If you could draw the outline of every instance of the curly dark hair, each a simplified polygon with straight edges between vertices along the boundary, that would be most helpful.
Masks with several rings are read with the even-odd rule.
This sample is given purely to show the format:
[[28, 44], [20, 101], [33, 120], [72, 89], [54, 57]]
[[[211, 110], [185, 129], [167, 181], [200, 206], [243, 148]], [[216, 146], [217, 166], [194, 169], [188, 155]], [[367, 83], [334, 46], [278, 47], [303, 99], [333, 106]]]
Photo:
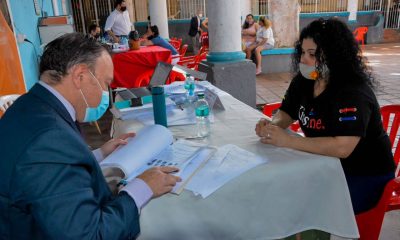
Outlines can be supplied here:
[[346, 24], [336, 18], [332, 18], [327, 20], [321, 19], [313, 21], [301, 31], [300, 38], [295, 44], [295, 52], [292, 59], [293, 64], [292, 68], [294, 75], [299, 75], [299, 65], [302, 53], [302, 43], [304, 39], [311, 38], [317, 46], [315, 54], [317, 62], [316, 70], [321, 73], [324, 64], [329, 68], [329, 78], [327, 88], [341, 88], [346, 85], [351, 85], [365, 83], [374, 89], [377, 85], [371, 73], [370, 69], [366, 64], [366, 59], [362, 57], [361, 51], [359, 45], [355, 40], [353, 34], [346, 25]]

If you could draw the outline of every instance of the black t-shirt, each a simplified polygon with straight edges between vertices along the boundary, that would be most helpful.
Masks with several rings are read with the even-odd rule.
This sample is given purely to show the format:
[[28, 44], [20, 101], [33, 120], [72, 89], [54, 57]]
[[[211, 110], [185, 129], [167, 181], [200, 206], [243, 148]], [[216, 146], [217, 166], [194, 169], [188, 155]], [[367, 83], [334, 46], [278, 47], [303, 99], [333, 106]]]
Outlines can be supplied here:
[[318, 96], [313, 98], [314, 80], [309, 80], [299, 75], [293, 79], [286, 93], [280, 109], [287, 113], [295, 120], [299, 120], [300, 126], [306, 137], [343, 136], [360, 136], [360, 141], [348, 158], [341, 159], [342, 166], [346, 174], [353, 175], [375, 175], [386, 174], [395, 170], [390, 141], [382, 124], [379, 105], [371, 88], [365, 84], [354, 86], [348, 86], [344, 89], [337, 90], [327, 89]]

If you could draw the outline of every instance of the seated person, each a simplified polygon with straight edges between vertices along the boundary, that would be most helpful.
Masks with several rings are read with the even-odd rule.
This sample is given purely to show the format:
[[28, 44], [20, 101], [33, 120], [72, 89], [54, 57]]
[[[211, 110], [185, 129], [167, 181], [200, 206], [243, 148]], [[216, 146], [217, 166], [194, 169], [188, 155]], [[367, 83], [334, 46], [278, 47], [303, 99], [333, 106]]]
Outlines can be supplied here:
[[254, 18], [252, 14], [248, 14], [246, 17], [245, 23], [243, 24], [242, 29], [242, 41], [244, 45], [244, 50], [246, 51], [247, 48], [252, 44], [256, 42], [256, 35], [259, 28], [259, 26], [254, 20]]
[[92, 38], [98, 41], [100, 41], [101, 30], [99, 26], [96, 24], [92, 24], [89, 26], [88, 33], [89, 31], [88, 36], [90, 38]]
[[89, 122], [98, 120], [107, 110], [109, 102], [108, 86], [113, 79], [113, 63], [109, 52], [98, 42], [88, 38], [79, 33], [68, 33], [47, 44], [42, 55], [39, 70], [39, 81], [24, 95], [19, 98], [6, 112], [0, 122], [0, 145], [8, 151], [2, 151], [0, 162], [0, 239], [132, 239], [140, 233], [139, 218], [140, 210], [150, 200], [170, 191], [179, 179], [169, 173], [178, 169], [168, 167], [152, 168], [144, 172], [121, 189], [117, 194], [113, 195], [102, 173], [99, 163], [119, 146], [127, 143], [126, 139], [135, 135], [130, 133], [109, 141], [100, 148], [92, 152], [82, 137], [77, 122]]
[[253, 50], [255, 50], [256, 60], [256, 75], [259, 75], [262, 71], [261, 66], [262, 66], [261, 62], [262, 60], [261, 51], [265, 49], [270, 49], [274, 48], [275, 41], [274, 39], [273, 32], [271, 26], [271, 22], [263, 16], [262, 15], [259, 19], [259, 26], [260, 26], [257, 31], [257, 32], [256, 42], [249, 45], [246, 49], [246, 58], [249, 59], [251, 58], [251, 54]]
[[177, 50], [167, 41], [163, 38], [159, 36], [159, 31], [157, 25], [154, 25], [149, 28], [148, 27], [147, 33], [143, 35], [144, 40], [140, 41], [142, 46], [147, 46], [156, 45], [167, 49], [171, 51], [172, 55], [172, 64], [176, 64], [179, 60], [179, 54]]
[[[367, 211], [376, 206], [382, 194], [387, 182], [394, 178], [395, 167], [389, 138], [382, 124], [379, 104], [373, 91], [375, 82], [362, 57], [360, 49], [347, 25], [336, 19], [325, 20], [321, 19], [313, 22], [303, 29], [295, 46], [296, 50], [293, 56], [295, 75], [283, 99], [281, 108], [273, 117], [271, 123], [263, 118], [256, 126], [256, 133], [263, 143], [339, 158], [342, 165], [349, 189], [352, 203], [355, 214]], [[305, 137], [291, 135], [285, 130], [294, 120], [298, 120]]]

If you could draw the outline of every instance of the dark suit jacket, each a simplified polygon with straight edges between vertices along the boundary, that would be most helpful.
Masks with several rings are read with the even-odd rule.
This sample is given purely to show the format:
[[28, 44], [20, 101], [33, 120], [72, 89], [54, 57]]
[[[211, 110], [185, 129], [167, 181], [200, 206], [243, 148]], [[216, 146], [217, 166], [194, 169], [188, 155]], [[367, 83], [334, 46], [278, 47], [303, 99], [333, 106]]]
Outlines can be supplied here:
[[[191, 19], [189, 32], [188, 34], [192, 37], [194, 37], [199, 33], [198, 28], [199, 25], [197, 16], [195, 16]], [[201, 19], [200, 21], [200, 28], [201, 26]]]
[[109, 190], [96, 159], [82, 138], [66, 109], [59, 100], [40, 84], [36, 84], [28, 93], [20, 97], [7, 111], [0, 121], [0, 144], [1, 148], [0, 171], [0, 239], [128, 239], [133, 238], [140, 232], [138, 210], [133, 199], [126, 192], [114, 197]]

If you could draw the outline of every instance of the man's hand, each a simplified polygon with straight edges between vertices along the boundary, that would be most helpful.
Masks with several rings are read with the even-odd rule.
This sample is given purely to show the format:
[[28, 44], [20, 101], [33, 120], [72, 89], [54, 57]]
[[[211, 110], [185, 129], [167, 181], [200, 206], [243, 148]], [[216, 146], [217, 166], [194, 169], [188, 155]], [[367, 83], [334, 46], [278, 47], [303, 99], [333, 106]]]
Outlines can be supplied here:
[[120, 42], [120, 38], [114, 35], [115, 36], [112, 36], [114, 44], [115, 43], [119, 43]]
[[127, 138], [134, 137], [135, 135], [135, 133], [127, 133], [115, 138], [114, 138], [105, 143], [101, 148], [101, 151], [105, 159], [105, 157], [106, 157], [114, 151], [118, 146], [127, 144]]
[[176, 182], [180, 182], [182, 178], [169, 174], [171, 173], [179, 171], [179, 169], [175, 167], [154, 167], [150, 169], [149, 169], [137, 177], [140, 179], [144, 181], [151, 189], [153, 193], [153, 198], [156, 198], [162, 195], [171, 191], [176, 184]]

